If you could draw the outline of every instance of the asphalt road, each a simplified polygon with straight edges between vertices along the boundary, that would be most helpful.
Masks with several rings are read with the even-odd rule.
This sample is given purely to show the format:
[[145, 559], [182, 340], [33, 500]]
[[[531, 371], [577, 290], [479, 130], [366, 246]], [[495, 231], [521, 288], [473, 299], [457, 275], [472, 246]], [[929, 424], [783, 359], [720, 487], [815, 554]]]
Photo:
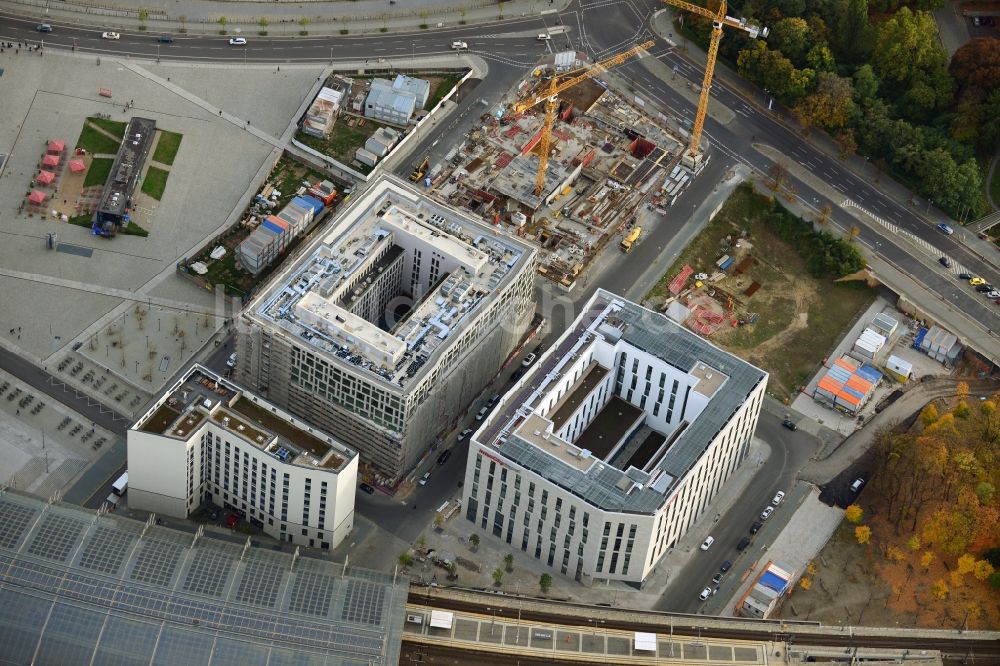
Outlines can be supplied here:
[[[782, 426], [779, 418], [762, 410], [756, 435], [771, 446], [771, 454], [757, 471], [738, 502], [726, 513], [719, 517], [710, 533], [716, 540], [708, 551], [698, 551], [685, 567], [675, 574], [672, 581], [655, 609], [673, 612], [719, 614], [741, 583], [740, 578], [752, 565], [761, 551], [779, 534], [806, 493], [805, 486], [795, 488], [796, 474], [820, 448], [820, 440], [802, 430], [790, 431]], [[786, 497], [755, 536], [748, 530], [779, 490], [786, 492]], [[704, 587], [715, 587], [712, 578], [726, 559], [732, 562], [732, 568], [725, 574], [718, 593], [704, 603], [697, 597]], [[752, 544], [740, 553], [735, 547], [744, 536], [752, 537]], [[752, 453], [743, 465], [757, 465]], [[716, 516], [706, 515], [700, 520], [711, 521]]]

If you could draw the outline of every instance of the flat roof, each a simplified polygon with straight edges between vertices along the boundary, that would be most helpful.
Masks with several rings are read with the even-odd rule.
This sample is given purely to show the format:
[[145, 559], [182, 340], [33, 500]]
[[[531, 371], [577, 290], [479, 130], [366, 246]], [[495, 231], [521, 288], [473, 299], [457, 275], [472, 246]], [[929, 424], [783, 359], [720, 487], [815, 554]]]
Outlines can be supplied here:
[[561, 429], [568, 419], [590, 394], [590, 393], [608, 373], [608, 369], [595, 362], [591, 362], [579, 379], [550, 413], [549, 417], [553, 422], [555, 429]]
[[33, 654], [46, 663], [76, 663], [73, 654], [93, 655], [94, 663], [117, 663], [126, 656], [134, 662], [184, 666], [207, 663], [240, 666], [255, 663], [321, 663], [333, 666], [354, 666], [359, 663], [386, 666], [398, 664], [408, 585], [407, 577], [351, 567], [301, 550], [294, 554], [221, 540], [210, 532], [195, 535], [109, 513], [102, 514], [76, 506], [48, 501], [9, 489], [0, 494], [0, 657], [15, 663], [31, 662]]
[[355, 451], [297, 417], [292, 416], [242, 389], [203, 366], [195, 364], [147, 413], [139, 417], [132, 429], [185, 441], [207, 419], [284, 462], [312, 468], [318, 467], [338, 471], [357, 455]]
[[589, 450], [598, 458], [602, 460], [606, 459], [614, 447], [635, 424], [637, 420], [643, 419], [645, 415], [644, 411], [620, 398], [614, 395], [608, 403], [595, 417], [574, 442], [576, 446]]
[[[264, 287], [248, 317], [279, 334], [284, 334], [327, 358], [331, 363], [361, 371], [391, 386], [403, 387], [422, 378], [430, 361], [443, 353], [511, 281], [532, 260], [535, 250], [519, 239], [508, 237], [473, 215], [431, 199], [405, 181], [390, 174], [382, 174], [334, 217], [295, 261], [278, 274]], [[345, 307], [361, 295], [379, 275], [379, 270], [395, 246], [438, 256], [441, 268], [437, 282], [421, 294], [408, 294], [418, 300], [409, 314], [390, 331], [384, 331], [375, 323], [350, 314]], [[424, 271], [430, 264], [430, 255], [423, 260]], [[402, 280], [409, 286], [409, 274]]]
[[156, 125], [155, 120], [135, 116], [129, 122], [115, 158], [109, 177], [105, 184], [97, 210], [97, 214], [107, 214], [120, 217], [124, 214], [143, 166], [154, 136]]
[[[760, 383], [766, 381], [767, 373], [718, 347], [662, 315], [625, 300], [603, 289], [598, 289], [579, 317], [508, 394], [475, 440], [603, 510], [649, 514], [656, 511], [704, 453], [708, 446]], [[711, 393], [708, 403], [698, 416], [675, 433], [668, 448], [648, 472], [632, 467], [621, 470], [590, 457], [587, 465], [574, 464], [550, 453], [523, 435], [525, 429], [512, 426], [521, 423], [546, 393], [547, 382], [558, 376], [563, 365], [600, 339], [614, 345], [620, 340], [677, 368], [700, 377], [701, 390]], [[723, 379], [708, 378], [709, 369], [714, 369]], [[711, 388], [717, 381], [721, 382], [716, 391]], [[582, 444], [578, 437], [574, 449]]]

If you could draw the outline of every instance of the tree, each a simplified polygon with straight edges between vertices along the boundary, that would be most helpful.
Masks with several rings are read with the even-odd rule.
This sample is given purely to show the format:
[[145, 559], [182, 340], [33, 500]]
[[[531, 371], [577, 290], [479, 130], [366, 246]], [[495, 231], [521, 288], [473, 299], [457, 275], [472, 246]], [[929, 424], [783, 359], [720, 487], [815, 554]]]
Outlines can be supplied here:
[[513, 572], [513, 564], [514, 558], [512, 554], [506, 554], [503, 559], [505, 566], [506, 572]]
[[805, 55], [810, 45], [810, 28], [805, 19], [796, 17], [788, 17], [780, 20], [773, 25], [768, 38], [768, 44], [795, 63], [802, 64]]
[[300, 35], [308, 35], [307, 27], [311, 20], [307, 17], [303, 16], [297, 22], [300, 27]]
[[906, 82], [914, 80], [918, 75], [944, 65], [946, 54], [939, 41], [937, 27], [932, 16], [924, 11], [913, 12], [905, 6], [878, 27], [871, 59], [874, 70], [882, 78], [898, 82]]
[[443, 527], [445, 521], [443, 515], [439, 513], [436, 513], [434, 519], [434, 528], [440, 531]]
[[850, 504], [845, 511], [845, 517], [850, 524], [859, 524], [863, 517], [863, 510], [858, 504]]
[[823, 72], [818, 75], [818, 83], [814, 92], [806, 96], [794, 110], [798, 118], [805, 124], [830, 129], [844, 127], [850, 119], [854, 111], [853, 90], [849, 80], [832, 73]]
[[398, 558], [399, 565], [405, 568], [411, 566], [414, 560], [412, 555], [408, 551], [400, 554]]
[[472, 550], [475, 552], [478, 548], [480, 544], [480, 537], [476, 534], [472, 534], [469, 538], [469, 542]]
[[920, 562], [925, 571], [932, 565], [935, 559], [935, 555], [933, 551], [925, 551], [921, 558]]
[[975, 557], [967, 553], [958, 558], [957, 563], [957, 572], [961, 575], [965, 575], [971, 573], [975, 570], [976, 564]]
[[874, 100], [877, 96], [879, 85], [879, 79], [875, 74], [871, 65], [866, 63], [860, 67], [854, 72], [853, 79], [853, 87], [859, 101], [865, 101]]
[[261, 35], [267, 35], [267, 28], [269, 24], [268, 18], [262, 17], [258, 22], [261, 29], [260, 32]]
[[811, 588], [812, 582], [809, 577], [802, 577], [799, 582], [800, 587], [804, 590], [808, 590]]
[[184, 15], [179, 15], [178, 17], [178, 21], [179, 21], [181, 25], [180, 30], [181, 33], [185, 33], [187, 32], [186, 27], [186, 16]]
[[931, 591], [932, 595], [935, 599], [942, 600], [948, 596], [949, 588], [943, 579], [938, 579], [932, 586]]
[[541, 590], [543, 594], [547, 593], [551, 589], [552, 583], [552, 579], [551, 575], [547, 573], [543, 573], [540, 577], [539, 581], [539, 585]]
[[948, 68], [961, 90], [973, 90], [985, 97], [995, 90], [1000, 89], [1000, 40], [993, 38], [976, 38], [967, 42], [956, 51], [952, 58]]
[[145, 24], [148, 19], [149, 15], [148, 10], [144, 8], [140, 8], [137, 13], [137, 17], [140, 23], [140, 30], [146, 30], [146, 26]]
[[980, 581], [985, 581], [991, 577], [995, 571], [993, 565], [986, 560], [978, 560], [975, 564], [973, 574], [976, 579]]
[[858, 63], [864, 61], [871, 48], [872, 38], [872, 29], [869, 23], [867, 0], [837, 0], [832, 18], [830, 35], [833, 39], [833, 48], [842, 59], [852, 63]]
[[897, 546], [893, 545], [886, 548], [885, 555], [887, 559], [893, 562], [898, 563], [905, 561], [906, 557], [905, 552]]
[[453, 562], [448, 562], [446, 568], [448, 572], [448, 579], [453, 580], [457, 579], [457, 565]]
[[762, 43], [756, 40], [750, 48], [741, 51], [737, 59], [737, 64], [740, 75], [753, 83], [770, 92], [785, 103], [794, 104], [803, 96], [815, 77], [813, 69], [797, 70], [789, 59], [779, 52], [769, 49]]
[[416, 540], [416, 545], [418, 550], [424, 550], [426, 546], [426, 537], [421, 533]]
[[939, 416], [935, 403], [931, 402], [924, 407], [920, 414], [920, 419], [924, 426], [929, 426], [938, 420]]
[[836, 61], [830, 49], [824, 44], [816, 44], [807, 53], [805, 59], [805, 63], [809, 68], [818, 72], [832, 72], [836, 71]]
[[909, 538], [906, 543], [907, 547], [912, 551], [919, 551], [922, 545], [918, 535], [914, 535]]
[[493, 571], [492, 576], [495, 586], [500, 586], [502, 580], [504, 576], [504, 570], [498, 568]]
[[227, 17], [223, 16], [220, 16], [217, 21], [220, 26], [220, 34], [226, 34], [226, 28], [228, 21]]
[[963, 419], [968, 418], [971, 413], [971, 410], [968, 404], [965, 400], [960, 400], [953, 411], [953, 415], [957, 418]]
[[871, 528], [867, 526], [861, 525], [855, 528], [854, 532], [857, 542], [862, 545], [870, 543], [871, 535]]

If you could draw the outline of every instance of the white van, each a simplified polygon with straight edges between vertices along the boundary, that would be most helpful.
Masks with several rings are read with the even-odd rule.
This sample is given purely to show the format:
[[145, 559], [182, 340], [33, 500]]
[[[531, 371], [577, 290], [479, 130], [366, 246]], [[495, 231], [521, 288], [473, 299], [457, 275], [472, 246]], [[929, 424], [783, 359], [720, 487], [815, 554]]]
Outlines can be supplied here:
[[547, 33], [542, 33], [537, 36], [537, 40], [542, 41], [546, 41], [551, 39], [550, 35]]

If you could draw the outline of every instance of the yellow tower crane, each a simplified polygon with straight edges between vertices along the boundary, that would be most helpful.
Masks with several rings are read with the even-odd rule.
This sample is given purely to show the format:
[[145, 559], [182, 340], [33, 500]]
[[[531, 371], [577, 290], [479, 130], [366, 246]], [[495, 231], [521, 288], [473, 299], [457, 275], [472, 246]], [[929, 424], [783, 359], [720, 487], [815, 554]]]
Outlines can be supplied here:
[[689, 166], [695, 166], [700, 160], [700, 141], [710, 96], [710, 90], [720, 42], [723, 32], [723, 26], [743, 30], [755, 39], [759, 36], [766, 38], [770, 29], [748, 24], [747, 20], [726, 16], [727, 5], [725, 0], [721, 0], [716, 11], [682, 0], [663, 0], [668, 4], [692, 13], [712, 20], [712, 29], [703, 82], [687, 155]]
[[587, 79], [592, 78], [625, 61], [654, 45], [655, 41], [651, 40], [596, 63], [584, 73], [574, 76], [559, 83], [555, 74], [550, 78], [548, 91], [543, 95], [538, 95], [513, 106], [514, 112], [520, 114], [543, 101], [546, 102], [544, 119], [539, 144], [539, 163], [534, 192], [536, 196], [540, 196], [544, 188], [545, 177], [551, 143], [551, 134], [558, 105], [558, 94], [563, 91]]

